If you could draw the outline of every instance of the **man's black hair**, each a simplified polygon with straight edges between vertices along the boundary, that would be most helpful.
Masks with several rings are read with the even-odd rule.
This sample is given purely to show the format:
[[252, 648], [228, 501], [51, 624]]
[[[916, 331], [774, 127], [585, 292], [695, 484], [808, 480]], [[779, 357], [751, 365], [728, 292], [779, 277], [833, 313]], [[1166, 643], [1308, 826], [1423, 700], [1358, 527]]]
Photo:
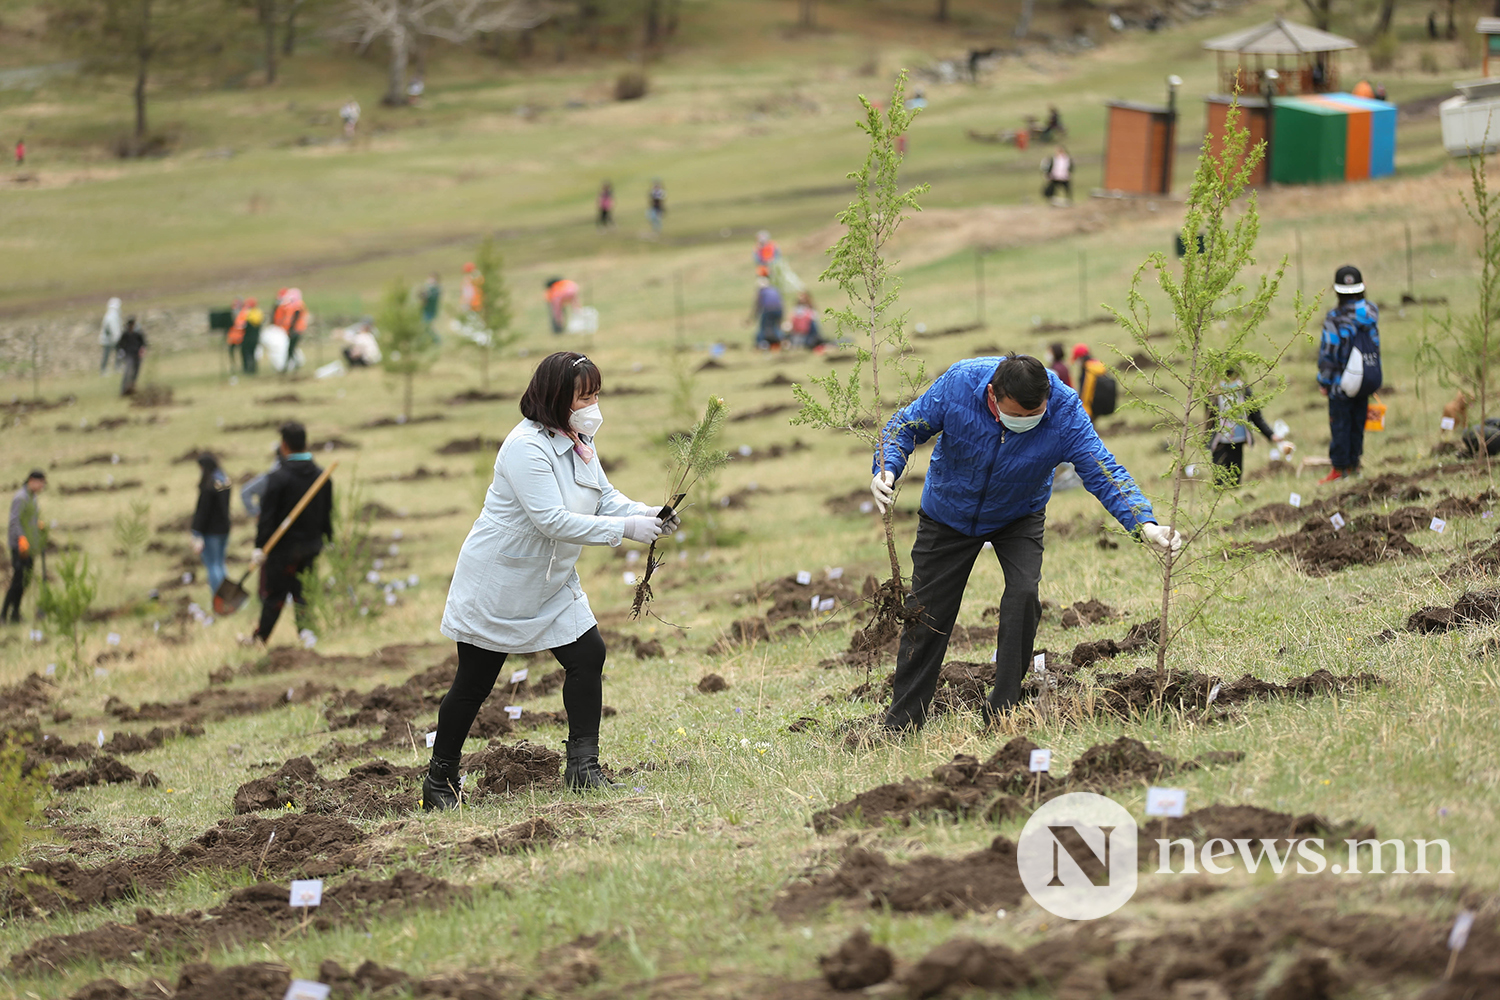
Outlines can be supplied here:
[[307, 436], [305, 427], [300, 422], [289, 421], [280, 426], [280, 433], [281, 439], [291, 453], [300, 453], [307, 451]]
[[599, 370], [589, 358], [577, 352], [563, 351], [549, 355], [540, 362], [520, 402], [520, 408], [524, 417], [537, 422], [554, 431], [567, 432], [575, 394], [589, 395], [599, 392], [602, 385], [602, 377]]
[[46, 483], [47, 477], [45, 472], [39, 469], [34, 469], [27, 475], [27, 481], [38, 480]]
[[1043, 405], [1049, 397], [1051, 388], [1047, 368], [1036, 358], [1024, 355], [1017, 355], [1006, 358], [999, 363], [990, 381], [997, 401], [1009, 398], [1025, 410], [1033, 410]]

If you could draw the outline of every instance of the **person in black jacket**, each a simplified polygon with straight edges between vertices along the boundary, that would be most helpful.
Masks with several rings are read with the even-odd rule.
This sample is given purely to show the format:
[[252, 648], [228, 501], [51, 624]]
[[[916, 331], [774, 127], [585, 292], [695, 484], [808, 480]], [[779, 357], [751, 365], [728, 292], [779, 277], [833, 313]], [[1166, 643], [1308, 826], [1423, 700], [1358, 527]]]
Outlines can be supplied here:
[[209, 453], [201, 453], [197, 460], [201, 470], [197, 503], [191, 522], [192, 548], [200, 557], [207, 572], [210, 593], [216, 593], [225, 576], [225, 557], [230, 527], [230, 500], [232, 492], [230, 479], [221, 467], [216, 457]]
[[274, 533], [322, 472], [307, 449], [307, 437], [305, 427], [296, 421], [281, 426], [280, 466], [269, 476], [262, 499], [251, 564], [261, 567], [259, 594], [262, 600], [261, 618], [255, 633], [246, 639], [247, 644], [267, 641], [277, 621], [287, 596], [291, 596], [299, 611], [305, 606], [300, 575], [312, 565], [322, 548], [324, 540], [332, 538], [333, 483], [331, 479], [326, 482], [267, 555], [263, 549]]
[[121, 395], [130, 395], [134, 393], [143, 357], [147, 348], [147, 341], [143, 331], [138, 325], [135, 317], [131, 316], [127, 319], [125, 328], [116, 346], [122, 369]]

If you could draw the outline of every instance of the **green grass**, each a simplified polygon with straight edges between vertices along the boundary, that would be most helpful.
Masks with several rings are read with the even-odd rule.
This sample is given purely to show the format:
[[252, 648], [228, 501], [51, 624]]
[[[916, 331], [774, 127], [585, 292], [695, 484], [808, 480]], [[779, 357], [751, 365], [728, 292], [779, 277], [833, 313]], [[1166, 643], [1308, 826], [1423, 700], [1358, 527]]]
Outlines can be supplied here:
[[[806, 279], [819, 272], [843, 173], [857, 158], [853, 93], [887, 86], [852, 74], [870, 47], [850, 32], [787, 41], [770, 28], [749, 32], [738, 62], [688, 52], [657, 64], [646, 103], [567, 109], [563, 101], [608, 77], [595, 67], [429, 79], [430, 107], [357, 148], [285, 146], [304, 126], [279, 100], [216, 91], [168, 103], [199, 147], [237, 146], [230, 160], [181, 155], [160, 163], [100, 164], [78, 145], [37, 171], [108, 171], [104, 180], [6, 192], [4, 310], [29, 314], [136, 288], [131, 304], [194, 308], [295, 280], [321, 312], [358, 313], [392, 275], [454, 274], [484, 231], [499, 230], [525, 339], [494, 371], [495, 388], [518, 393], [542, 352], [581, 345], [605, 371], [603, 455], [626, 462], [612, 478], [629, 496], [658, 498], [676, 359], [675, 276], [684, 279], [686, 363], [696, 368], [708, 343], [726, 341], [725, 369], [696, 374], [692, 395], [723, 394], [735, 414], [792, 398], [766, 379], [825, 371], [822, 359], [746, 351], [750, 233], [769, 225]], [[669, 560], [654, 581], [660, 622], [627, 624], [622, 552], [589, 549], [579, 572], [605, 624], [666, 643], [668, 659], [643, 661], [611, 649], [603, 745], [611, 763], [687, 760], [689, 767], [641, 774], [599, 814], [570, 811], [571, 795], [526, 795], [452, 815], [361, 823], [381, 851], [453, 845], [536, 814], [554, 817], [566, 839], [530, 855], [438, 864], [434, 872], [476, 888], [472, 904], [210, 954], [216, 964], [276, 959], [309, 976], [323, 958], [400, 966], [415, 975], [472, 967], [540, 972], [542, 952], [581, 933], [601, 932], [605, 990], [663, 974], [810, 978], [820, 955], [861, 924], [907, 959], [958, 932], [1016, 944], [1067, 934], [1036, 907], [958, 920], [843, 910], [788, 928], [767, 911], [777, 889], [810, 865], [832, 864], [850, 835], [899, 857], [972, 851], [1021, 823], [941, 822], [813, 835], [809, 815], [863, 789], [997, 746], [970, 718], [941, 718], [903, 746], [849, 754], [832, 729], [875, 708], [843, 698], [863, 674], [816, 667], [847, 642], [847, 628], [716, 656], [705, 653], [760, 581], [841, 565], [855, 582], [883, 564], [883, 538], [874, 520], [828, 514], [823, 499], [866, 488], [869, 462], [844, 437], [814, 434], [776, 417], [727, 425], [725, 446], [808, 443], [809, 450], [725, 469], [720, 495], [757, 485], [747, 507], [714, 514], [731, 547], [700, 544], [707, 495], [687, 515], [689, 561]], [[1488, 520], [1454, 518], [1444, 535], [1413, 534], [1425, 557], [1310, 579], [1276, 558], [1238, 569], [1221, 604], [1173, 650], [1174, 666], [1278, 680], [1322, 669], [1381, 673], [1386, 688], [1345, 698], [1248, 706], [1235, 722], [1205, 726], [1174, 717], [1037, 726], [1029, 737], [1056, 750], [1059, 771], [1087, 746], [1128, 732], [1179, 758], [1215, 748], [1245, 751], [1241, 765], [1183, 775], [1191, 807], [1226, 801], [1376, 823], [1382, 837], [1448, 837], [1457, 871], [1430, 900], [1405, 892], [1413, 879], [1322, 880], [1316, 890], [1348, 909], [1385, 907], [1449, 920], [1452, 887], [1497, 888], [1496, 660], [1472, 655], [1496, 627], [1374, 645], [1367, 638], [1464, 589], [1436, 578], [1452, 560], [1494, 537]], [[314, 444], [335, 435], [355, 440], [337, 476], [364, 480], [367, 497], [411, 516], [375, 524], [384, 537], [400, 528], [400, 567], [423, 582], [358, 627], [320, 637], [319, 652], [364, 652], [392, 642], [434, 641], [450, 571], [488, 473], [488, 456], [434, 456], [453, 437], [502, 436], [518, 418], [513, 402], [447, 407], [443, 400], [478, 383], [472, 357], [449, 344], [434, 371], [417, 381], [416, 414], [445, 413], [446, 421], [361, 430], [398, 407], [398, 384], [371, 370], [332, 380], [224, 379], [218, 348], [166, 337], [143, 378], [173, 385], [177, 406], [131, 411], [94, 375], [45, 377], [44, 396], [77, 395], [74, 406], [20, 418], [0, 463], [0, 482], [15, 483], [34, 463], [53, 468], [53, 487], [139, 477], [143, 489], [42, 499], [43, 513], [100, 565], [102, 606], [130, 603], [177, 573], [187, 536], [154, 534], [169, 547], [126, 567], [110, 557], [112, 517], [147, 495], [156, 525], [192, 510], [197, 467], [170, 461], [194, 444], [216, 448], [233, 476], [262, 468], [273, 434], [218, 427], [274, 417], [305, 419]], [[987, 330], [916, 343], [930, 372], [993, 346], [1038, 353], [1049, 340], [1125, 341], [1112, 327], [1043, 336], [1034, 322], [1078, 319], [1080, 261], [1089, 277], [1084, 312], [1123, 302], [1130, 275], [1148, 251], [1170, 247], [1175, 204], [1082, 204], [1070, 213], [1007, 206], [1035, 197], [1037, 155], [968, 143], [962, 129], [993, 126], [1056, 95], [1082, 152], [1081, 190], [1097, 177], [1104, 96], [1153, 97], [1166, 62], [1202, 90], [1213, 67], [1195, 48], [1207, 23], [1119, 43], [1041, 74], [1010, 64], [981, 88], [927, 86], [934, 107], [918, 121], [907, 176], [934, 187], [900, 247], [909, 317], [933, 330], [974, 318], [974, 247], [988, 247]], [[1370, 472], [1424, 467], [1446, 392], [1413, 366], [1422, 311], [1395, 307], [1405, 283], [1405, 226], [1413, 227], [1417, 293], [1470, 301], [1472, 241], [1458, 222], [1462, 176], [1434, 152], [1436, 121], [1402, 127], [1400, 175], [1387, 183], [1263, 195], [1263, 264], [1301, 247], [1307, 292], [1316, 292], [1347, 258], [1360, 264], [1383, 313], [1389, 430], [1368, 440]], [[318, 706], [296, 706], [208, 726], [208, 734], [128, 759], [163, 778], [161, 789], [100, 788], [57, 798], [66, 822], [94, 825], [121, 851], [179, 844], [226, 816], [237, 785], [329, 740]], [[151, 608], [111, 624], [135, 657], [61, 683], [75, 722], [46, 727], [71, 740], [92, 737], [104, 698], [171, 700], [203, 687], [208, 670], [246, 658], [232, 641], [251, 613], [214, 624], [180, 647], [160, 644]], [[1129, 543], [1104, 551], [1082, 530], [1048, 542], [1042, 597], [1060, 604], [1095, 596], [1130, 613], [1128, 620], [1065, 633], [1049, 614], [1037, 642], [1050, 650], [1112, 635], [1155, 614], [1155, 564]], [[248, 873], [195, 877], [140, 902], [0, 926], [0, 954], [39, 938], [132, 918], [137, 904], [167, 913], [212, 906]], [[1239, 875], [1232, 891], [1192, 906], [1174, 906], [1151, 874], [1121, 920], [1148, 929], [1255, 902], [1272, 889], [1264, 878]], [[1286, 359], [1291, 388], [1266, 414], [1287, 420], [1302, 455], [1322, 452], [1327, 425], [1306, 343]], [[540, 281], [563, 271], [579, 278], [605, 324], [592, 339], [547, 336]], [[174, 978], [177, 961], [73, 969], [49, 978], [0, 971], [0, 984], [16, 996], [64, 996], [95, 976]], [[1107, 439], [1151, 496], [1163, 493], [1158, 434]], [[63, 660], [56, 645], [0, 634], [0, 683]], [[639, 195], [656, 172], [667, 178], [674, 206], [662, 242], [640, 239]], [[1306, 478], [1252, 480], [1226, 512], [1327, 492]], [[589, 224], [589, 198], [606, 172], [619, 191], [621, 230], [598, 238]], [[1002, 588], [997, 566], [979, 561], [959, 620], [974, 625]], [[103, 134], [103, 98], [68, 92], [44, 98]], [[1080, 491], [1055, 497], [1049, 520], [1104, 522], [1098, 503]], [[796, 88], [821, 110], [748, 120], [755, 104]], [[1423, 484], [1470, 496], [1490, 481], [1455, 470]], [[142, 419], [107, 435], [60, 428], [119, 414]], [[444, 481], [372, 483], [421, 464], [449, 471]], [[925, 54], [916, 43], [880, 42], [885, 68]], [[345, 83], [299, 79], [292, 82], [327, 105]], [[120, 453], [126, 466], [61, 468], [99, 451]], [[703, 697], [695, 681], [710, 670], [729, 679], [730, 691]], [[5, 97], [0, 129], [37, 108]], [[1393, 94], [1440, 87], [1414, 74], [1391, 83]], [[784, 731], [802, 714], [825, 723], [806, 735]], [[103, 625], [89, 629], [86, 656], [105, 652]], [[530, 123], [509, 109], [534, 102], [550, 108]], [[399, 682], [404, 671], [325, 683]], [[1414, 996], [1424, 984], [1391, 982], [1388, 996]], [[336, 355], [321, 338], [308, 347], [314, 363]], [[237, 528], [230, 552], [244, 558], [251, 540]], [[1139, 817], [1144, 788], [1118, 796]], [[292, 390], [298, 405], [256, 402]], [[654, 392], [610, 398], [620, 385]]]

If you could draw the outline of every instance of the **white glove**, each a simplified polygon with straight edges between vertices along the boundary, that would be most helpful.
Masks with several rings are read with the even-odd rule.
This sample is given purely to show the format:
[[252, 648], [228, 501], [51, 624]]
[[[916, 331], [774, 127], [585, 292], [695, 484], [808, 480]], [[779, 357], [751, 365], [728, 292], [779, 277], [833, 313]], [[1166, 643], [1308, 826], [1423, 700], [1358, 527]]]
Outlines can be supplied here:
[[889, 471], [883, 471], [873, 477], [871, 484], [871, 490], [877, 508], [882, 516], [893, 502], [895, 475]]
[[662, 534], [667, 535], [675, 534], [681, 528], [681, 522], [680, 515], [674, 511], [662, 524]]
[[265, 554], [261, 548], [254, 548], [250, 557], [250, 562], [253, 567], [258, 567], [263, 565], [265, 561]]
[[1182, 535], [1170, 526], [1164, 526], [1153, 523], [1147, 523], [1141, 526], [1142, 535], [1147, 542], [1155, 546], [1164, 552], [1170, 551], [1174, 556], [1181, 550], [1183, 543]]
[[624, 518], [623, 533], [624, 537], [643, 544], [648, 544], [656, 540], [663, 532], [663, 523], [661, 519], [653, 516], [634, 515]]
[[193, 536], [191, 540], [191, 547], [194, 554], [199, 556], [203, 553], [205, 546], [205, 542], [201, 536]]

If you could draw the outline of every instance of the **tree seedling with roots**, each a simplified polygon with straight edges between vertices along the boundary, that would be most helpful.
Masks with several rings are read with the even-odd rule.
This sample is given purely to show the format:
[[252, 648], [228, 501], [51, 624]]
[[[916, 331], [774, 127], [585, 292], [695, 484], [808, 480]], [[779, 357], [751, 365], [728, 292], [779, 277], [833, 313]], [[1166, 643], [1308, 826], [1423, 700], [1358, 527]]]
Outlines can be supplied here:
[[[856, 183], [856, 199], [836, 217], [846, 230], [829, 252], [831, 262], [820, 279], [836, 281], [848, 298], [845, 309], [828, 311], [843, 336], [851, 336], [856, 348], [856, 363], [845, 381], [837, 373], [809, 379], [827, 398], [821, 402], [800, 384], [791, 388], [802, 409], [791, 423], [842, 431], [863, 440], [870, 448], [875, 469], [883, 469], [883, 455], [895, 429], [888, 426], [881, 384], [907, 399], [915, 398], [927, 381], [922, 363], [912, 356], [903, 313], [894, 313], [902, 281], [891, 272], [896, 262], [884, 256], [884, 250], [908, 212], [921, 211], [916, 198], [929, 189], [925, 184], [902, 191], [898, 175], [902, 158], [898, 143], [918, 111], [905, 109], [905, 72], [898, 78], [886, 110], [860, 96], [866, 117], [858, 125], [870, 141], [863, 164], [847, 176]], [[851, 653], [872, 653], [886, 645], [917, 612], [905, 606], [906, 592], [895, 542], [893, 502], [882, 516], [891, 576], [872, 594], [872, 618], [851, 642]]]
[[[1240, 273], [1256, 263], [1252, 253], [1260, 230], [1256, 197], [1252, 192], [1237, 217], [1231, 215], [1264, 151], [1264, 142], [1250, 149], [1238, 104], [1230, 105], [1221, 150], [1215, 152], [1206, 136], [1190, 190], [1181, 235], [1186, 251], [1177, 274], [1162, 253], [1152, 254], [1136, 271], [1124, 311], [1109, 307], [1149, 363], [1137, 365], [1147, 372], [1129, 387], [1133, 402], [1152, 413], [1169, 438], [1171, 492], [1157, 516], [1181, 532], [1183, 543], [1177, 554], [1150, 549], [1161, 562], [1162, 582], [1157, 657], [1158, 686], [1166, 684], [1166, 658], [1173, 639], [1199, 616], [1233, 575], [1231, 556], [1244, 551], [1204, 545], [1215, 537], [1215, 512], [1230, 484], [1227, 470], [1213, 465], [1203, 420], [1209, 407], [1218, 413], [1214, 424], [1247, 422], [1250, 413], [1275, 397], [1286, 384], [1275, 368], [1296, 338], [1304, 333], [1316, 304], [1305, 305], [1299, 292], [1294, 302], [1295, 332], [1283, 341], [1257, 333], [1279, 291], [1287, 264], [1286, 258], [1248, 290]], [[1165, 341], [1151, 340], [1151, 309], [1141, 290], [1149, 271], [1171, 305], [1172, 330]], [[1176, 594], [1191, 587], [1192, 601], [1175, 627], [1170, 617]], [[1213, 470], [1213, 480], [1203, 483], [1196, 470]]]
[[72, 659], [75, 670], [81, 668], [81, 631], [88, 612], [97, 594], [97, 585], [86, 554], [68, 551], [59, 561], [57, 568], [58, 583], [55, 585], [43, 578], [38, 597], [38, 609], [45, 620], [49, 621], [59, 634], [68, 639], [71, 645]]
[[435, 359], [435, 341], [423, 322], [419, 303], [404, 280], [398, 279], [387, 291], [377, 320], [384, 352], [382, 362], [384, 370], [403, 379], [403, 421], [411, 420], [414, 376], [427, 370]]
[[[670, 483], [659, 516], [666, 518], [676, 511], [683, 498], [701, 478], [711, 477], [729, 461], [728, 453], [716, 448], [715, 443], [724, 425], [728, 410], [722, 397], [709, 397], [703, 415], [687, 435], [677, 434], [668, 440], [668, 465]], [[653, 541], [647, 553], [646, 564], [642, 577], [637, 584], [630, 614], [632, 620], [639, 617], [653, 597], [650, 579], [662, 561], [656, 555], [657, 541]]]
[[1489, 459], [1487, 419], [1490, 413], [1494, 391], [1490, 376], [1493, 367], [1500, 360], [1500, 273], [1500, 192], [1492, 193], [1488, 187], [1485, 157], [1481, 154], [1470, 158], [1471, 192], [1463, 198], [1464, 206], [1480, 237], [1477, 254], [1480, 264], [1476, 305], [1471, 313], [1455, 316], [1450, 308], [1445, 315], [1434, 317], [1437, 335], [1424, 334], [1418, 353], [1419, 369], [1429, 366], [1437, 370], [1440, 385], [1460, 390], [1479, 406], [1480, 443], [1488, 466]]
[[458, 331], [480, 356], [481, 391], [489, 392], [491, 360], [507, 347], [520, 339], [520, 331], [512, 330], [513, 313], [510, 292], [503, 275], [504, 259], [495, 248], [493, 238], [487, 237], [481, 244], [475, 259], [475, 267], [479, 280], [479, 310], [465, 312], [458, 324]]

